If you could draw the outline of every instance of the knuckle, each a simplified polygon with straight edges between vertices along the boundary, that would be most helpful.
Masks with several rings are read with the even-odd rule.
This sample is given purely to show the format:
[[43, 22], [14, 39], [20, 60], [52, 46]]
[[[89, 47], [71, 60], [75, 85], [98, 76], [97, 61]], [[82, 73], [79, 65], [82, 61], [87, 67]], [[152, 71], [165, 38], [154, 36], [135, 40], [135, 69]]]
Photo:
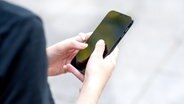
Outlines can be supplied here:
[[75, 41], [71, 41], [71, 46], [75, 46], [76, 42]]

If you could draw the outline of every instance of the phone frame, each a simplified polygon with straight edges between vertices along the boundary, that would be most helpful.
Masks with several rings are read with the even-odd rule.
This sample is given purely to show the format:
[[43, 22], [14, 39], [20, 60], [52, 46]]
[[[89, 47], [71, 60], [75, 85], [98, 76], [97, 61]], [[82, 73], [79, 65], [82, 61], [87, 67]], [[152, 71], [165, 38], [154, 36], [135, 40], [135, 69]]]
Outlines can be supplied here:
[[[123, 32], [119, 38], [113, 45], [110, 51], [107, 52], [109, 53], [104, 54], [103, 57], [105, 57], [111, 53], [117, 45], [127, 32], [132, 25], [134, 21], [133, 21], [131, 17], [126, 15], [113, 10], [111, 10], [104, 18], [101, 23], [99, 24], [95, 30], [96, 31], [98, 29], [99, 25], [101, 25], [104, 20], [107, 16], [109, 14], [112, 12], [115, 12], [122, 15], [127, 16], [130, 20], [129, 24], [127, 25], [123, 31]], [[81, 70], [80, 67], [77, 66], [76, 61], [76, 56], [75, 56], [72, 61], [71, 64], [75, 67], [83, 74], [85, 73], [85, 69], [82, 68]], [[92, 33], [91, 37], [93, 35]], [[88, 41], [90, 39], [89, 37]]]

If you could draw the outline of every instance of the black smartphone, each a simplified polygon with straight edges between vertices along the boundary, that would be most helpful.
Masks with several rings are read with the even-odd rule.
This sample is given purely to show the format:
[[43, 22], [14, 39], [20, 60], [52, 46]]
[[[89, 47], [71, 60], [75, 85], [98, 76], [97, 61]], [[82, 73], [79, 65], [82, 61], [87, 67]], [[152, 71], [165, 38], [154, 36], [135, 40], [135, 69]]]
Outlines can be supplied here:
[[77, 68], [83, 75], [85, 72], [86, 65], [88, 61], [88, 60], [94, 49], [97, 41], [101, 39], [103, 39], [105, 42], [105, 50], [103, 56], [104, 57], [105, 57], [110, 54], [122, 38], [131, 26], [133, 23], [133, 21], [131, 17], [113, 10], [109, 12], [98, 26], [87, 41], [86, 43], [88, 43], [88, 47], [86, 49], [79, 51], [77, 55], [74, 58], [71, 63], [75, 68]]

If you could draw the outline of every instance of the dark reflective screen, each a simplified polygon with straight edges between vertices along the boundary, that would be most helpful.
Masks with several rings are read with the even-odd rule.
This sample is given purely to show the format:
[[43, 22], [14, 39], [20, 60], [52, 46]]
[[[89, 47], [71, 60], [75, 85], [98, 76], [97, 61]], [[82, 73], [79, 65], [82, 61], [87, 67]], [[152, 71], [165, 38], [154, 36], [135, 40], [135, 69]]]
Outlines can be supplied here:
[[131, 18], [131, 17], [128, 16], [117, 12], [115, 11], [110, 11], [105, 17], [100, 24], [96, 29], [88, 40], [87, 43], [88, 43], [88, 47], [86, 49], [79, 51], [79, 52], [76, 56], [72, 61], [72, 63], [80, 72], [84, 74], [85, 68], [88, 60], [95, 47], [96, 42], [100, 39], [102, 39], [104, 40], [106, 45], [104, 53], [104, 57], [108, 55], [114, 49], [117, 44], [127, 31], [132, 24], [133, 22]]

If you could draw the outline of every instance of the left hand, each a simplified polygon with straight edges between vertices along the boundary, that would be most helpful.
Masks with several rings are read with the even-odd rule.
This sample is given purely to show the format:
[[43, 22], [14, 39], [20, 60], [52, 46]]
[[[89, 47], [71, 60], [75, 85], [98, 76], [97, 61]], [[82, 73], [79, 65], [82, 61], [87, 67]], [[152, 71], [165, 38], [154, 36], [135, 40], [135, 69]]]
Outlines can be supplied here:
[[[92, 33], [86, 33], [88, 34], [82, 33], [79, 34], [79, 35], [69, 39], [67, 39], [52, 46], [48, 48], [47, 49], [47, 53], [49, 65], [48, 74], [50, 76], [62, 74], [68, 72], [67, 68], [65, 68], [65, 65], [71, 63], [72, 59], [75, 57], [79, 50], [85, 49], [88, 45], [85, 43], [87, 39], [88, 39], [91, 34]], [[80, 74], [81, 73], [77, 71], [79, 70], [73, 70], [71, 71], [75, 71], [75, 72]]]

